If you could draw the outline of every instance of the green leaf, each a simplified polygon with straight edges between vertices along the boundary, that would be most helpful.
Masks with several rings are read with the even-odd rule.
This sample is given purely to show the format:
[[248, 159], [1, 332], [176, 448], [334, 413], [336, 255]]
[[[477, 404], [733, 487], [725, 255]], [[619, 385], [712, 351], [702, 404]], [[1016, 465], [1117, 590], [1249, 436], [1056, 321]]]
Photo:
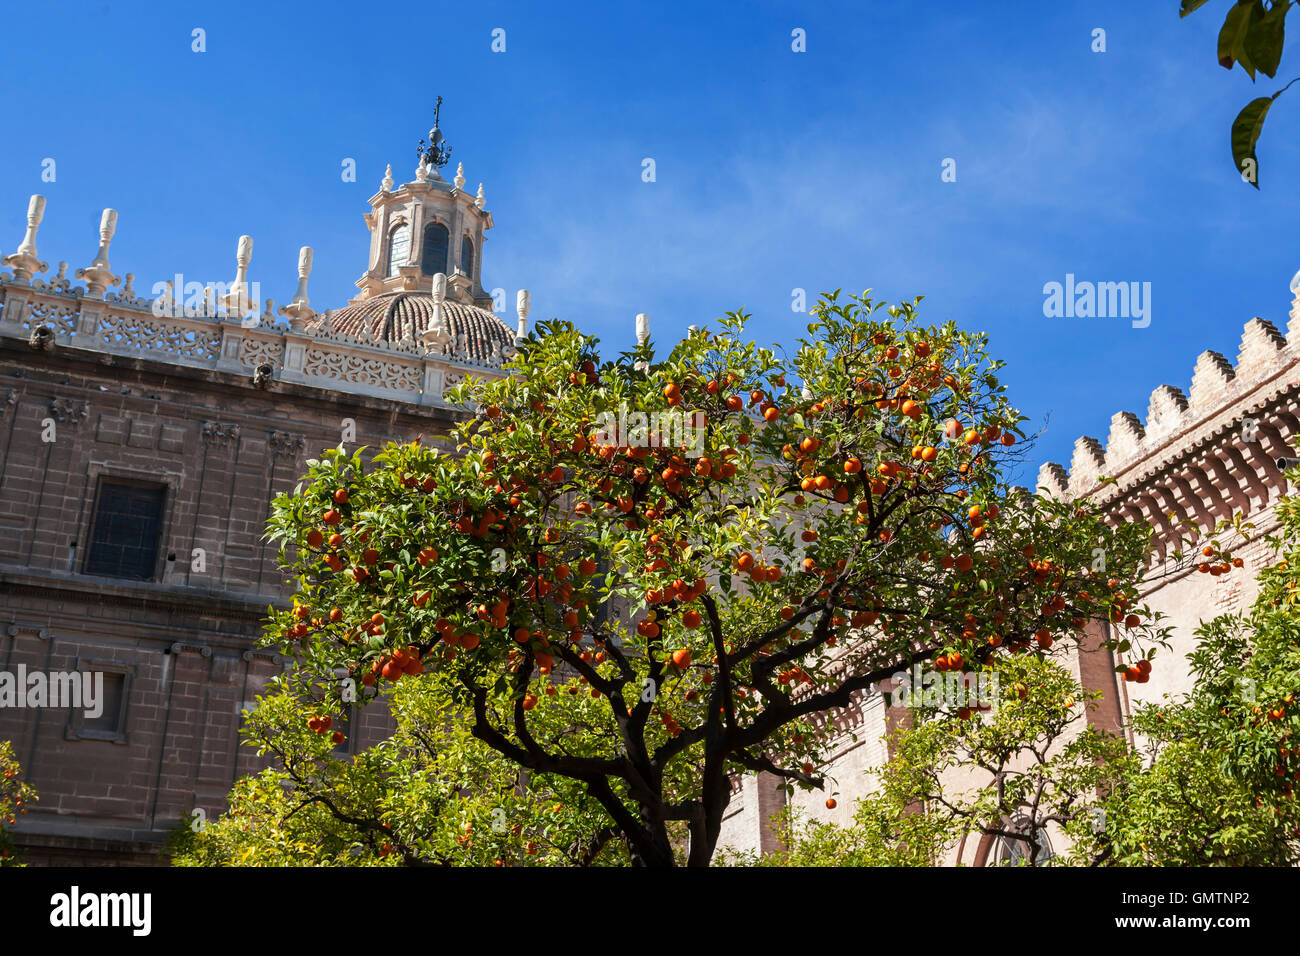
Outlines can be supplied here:
[[1179, 14], [1180, 18], [1185, 17], [1209, 1], [1207, 0], [1182, 0]]
[[1245, 180], [1258, 190], [1258, 163], [1255, 151], [1256, 144], [1262, 132], [1264, 122], [1268, 112], [1279, 92], [1271, 97], [1260, 97], [1253, 100], [1239, 113], [1233, 123], [1231, 133], [1231, 145], [1235, 166]]
[[1244, 47], [1254, 65], [1258, 70], [1271, 78], [1275, 76], [1281, 59], [1284, 39], [1284, 21], [1292, 0], [1276, 0], [1274, 6], [1259, 19], [1251, 21], [1245, 38]]
[[1218, 62], [1226, 69], [1231, 70], [1235, 63], [1239, 63], [1254, 81], [1255, 75], [1255, 67], [1246, 48], [1246, 38], [1250, 29], [1264, 14], [1262, 0], [1239, 0], [1226, 16], [1218, 38]]

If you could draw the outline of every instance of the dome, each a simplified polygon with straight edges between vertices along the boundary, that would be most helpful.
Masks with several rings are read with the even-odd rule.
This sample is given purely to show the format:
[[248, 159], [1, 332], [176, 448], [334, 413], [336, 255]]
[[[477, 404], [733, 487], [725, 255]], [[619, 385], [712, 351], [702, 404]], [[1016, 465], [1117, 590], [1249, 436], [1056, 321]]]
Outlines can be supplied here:
[[[415, 343], [431, 324], [434, 311], [434, 298], [430, 291], [398, 291], [379, 294], [332, 312], [329, 320], [334, 331], [366, 339], [389, 343], [404, 342]], [[463, 333], [466, 342], [465, 353], [471, 359], [486, 361], [496, 357], [501, 347], [514, 345], [515, 332], [493, 313], [473, 305], [447, 298], [442, 301], [442, 316], [453, 342]]]

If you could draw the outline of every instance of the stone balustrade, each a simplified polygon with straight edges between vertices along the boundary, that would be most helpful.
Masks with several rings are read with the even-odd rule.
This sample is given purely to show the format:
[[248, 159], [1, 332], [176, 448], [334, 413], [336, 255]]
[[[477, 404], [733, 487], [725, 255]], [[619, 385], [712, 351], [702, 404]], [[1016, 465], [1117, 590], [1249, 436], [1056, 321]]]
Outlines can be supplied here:
[[208, 316], [174, 315], [169, 308], [155, 308], [155, 302], [127, 294], [92, 295], [65, 279], [61, 274], [48, 282], [38, 279], [29, 283], [0, 272], [0, 336], [30, 340], [35, 329], [45, 326], [53, 333], [52, 347], [126, 356], [252, 376], [259, 366], [270, 365], [271, 380], [427, 406], [448, 407], [443, 394], [469, 376], [493, 378], [504, 376], [499, 358], [485, 361], [464, 355], [434, 353], [414, 342], [374, 342], [331, 331], [295, 329], [290, 326], [264, 324], [247, 327], [238, 315], [216, 313]]

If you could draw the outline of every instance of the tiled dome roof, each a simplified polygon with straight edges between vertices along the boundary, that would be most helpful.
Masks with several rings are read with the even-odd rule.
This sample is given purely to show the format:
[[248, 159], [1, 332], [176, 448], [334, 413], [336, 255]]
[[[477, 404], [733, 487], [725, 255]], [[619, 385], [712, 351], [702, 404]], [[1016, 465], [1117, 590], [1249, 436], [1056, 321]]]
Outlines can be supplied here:
[[[387, 342], [415, 342], [431, 323], [433, 312], [433, 298], [429, 292], [413, 291], [399, 291], [380, 294], [331, 313], [331, 325], [336, 332]], [[453, 339], [462, 333], [466, 336], [467, 352], [474, 359], [487, 360], [503, 345], [512, 345], [516, 334], [494, 314], [475, 306], [444, 299], [442, 305], [443, 319]]]

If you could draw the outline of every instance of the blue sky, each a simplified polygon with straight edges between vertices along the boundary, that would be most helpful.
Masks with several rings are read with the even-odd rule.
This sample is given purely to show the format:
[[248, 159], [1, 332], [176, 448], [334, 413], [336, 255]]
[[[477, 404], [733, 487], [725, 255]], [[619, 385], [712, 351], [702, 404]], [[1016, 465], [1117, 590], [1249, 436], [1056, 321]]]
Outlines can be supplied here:
[[[807, 318], [791, 311], [791, 290], [867, 289], [892, 300], [924, 294], [923, 317], [989, 331], [1014, 401], [1038, 424], [1051, 420], [1032, 457], [1068, 463], [1078, 434], [1106, 438], [1112, 413], [1129, 409], [1144, 419], [1151, 390], [1162, 383], [1187, 388], [1197, 354], [1209, 347], [1235, 360], [1243, 323], [1258, 314], [1284, 328], [1300, 252], [1293, 240], [1300, 202], [1288, 174], [1299, 165], [1300, 91], [1277, 101], [1260, 144], [1262, 193], [1235, 178], [1227, 145], [1230, 121], [1251, 97], [1274, 92], [1300, 65], [1292, 40], [1277, 83], [1216, 66], [1215, 40], [1228, 0], [1180, 21], [1175, 0], [1095, 0], [1051, 3], [876, 0], [870, 3], [445, 4], [53, 2], [7, 5], [0, 75], [7, 115], [0, 159], [0, 255], [21, 241], [28, 194], [49, 198], [38, 242], [43, 259], [85, 266], [94, 254], [100, 209], [111, 205], [120, 216], [111, 262], [143, 291], [178, 271], [201, 281], [230, 280], [238, 235], [256, 239], [250, 275], [280, 304], [292, 297], [298, 246], [314, 246], [313, 306], [343, 306], [365, 266], [369, 240], [361, 216], [389, 161], [399, 182], [413, 178], [416, 142], [429, 128], [435, 96], [445, 97], [442, 126], [472, 189], [482, 180], [496, 224], [484, 251], [484, 285], [532, 291], [533, 320], [560, 315], [601, 336], [607, 354], [632, 344], [635, 313], [646, 311], [659, 341], [743, 306], [758, 341], [791, 343]], [[1043, 317], [1044, 282], [1078, 280], [1151, 282], [1151, 325], [1136, 329], [1125, 319]], [[191, 52], [193, 28], [206, 30], [207, 53]], [[941, 182], [941, 162], [956, 159], [957, 182]], [[358, 182], [341, 180], [343, 159], [356, 159]], [[791, 51], [793, 29], [806, 30], [807, 53]], [[1106, 53], [1091, 52], [1093, 29], [1106, 30]], [[56, 182], [40, 181], [44, 158], [56, 160]], [[657, 182], [642, 182], [643, 158], [655, 159]], [[493, 29], [506, 30], [506, 52], [491, 52]]]

